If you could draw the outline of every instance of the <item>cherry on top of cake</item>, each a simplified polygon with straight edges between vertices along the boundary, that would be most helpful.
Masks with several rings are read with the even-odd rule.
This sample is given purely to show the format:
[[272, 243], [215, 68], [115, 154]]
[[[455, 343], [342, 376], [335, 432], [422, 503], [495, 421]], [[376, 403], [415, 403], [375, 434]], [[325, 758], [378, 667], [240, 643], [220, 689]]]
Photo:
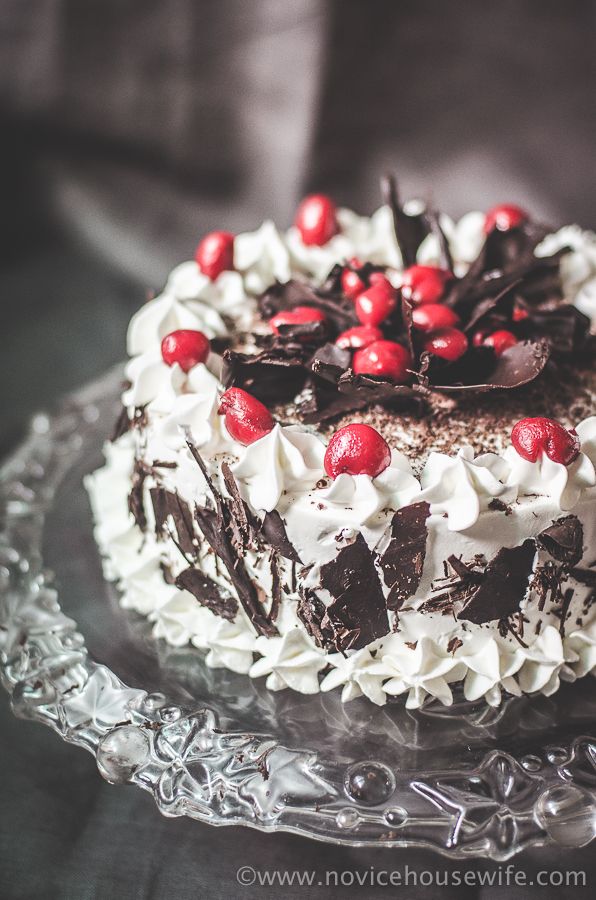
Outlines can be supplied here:
[[[251, 353], [229, 348], [223, 355], [222, 380], [225, 387], [241, 387], [274, 410], [282, 405], [293, 419], [325, 429], [327, 422], [341, 423], [347, 415], [373, 409], [425, 418], [452, 396], [457, 406], [465, 396], [474, 395], [479, 410], [491, 407], [487, 395], [518, 390], [566, 359], [578, 367], [594, 355], [589, 318], [563, 300], [558, 263], [568, 247], [548, 256], [536, 256], [534, 250], [548, 232], [519, 207], [505, 204], [486, 213], [483, 246], [463, 277], [456, 276], [447, 239], [441, 228], [436, 210], [428, 209], [416, 215], [407, 214], [398, 199], [395, 181], [389, 177], [384, 184], [385, 201], [392, 210], [395, 234], [405, 268], [399, 277], [385, 267], [356, 259], [334, 266], [322, 284], [308, 284], [296, 280], [272, 284], [258, 299], [260, 322], [256, 324]], [[339, 232], [334, 202], [324, 195], [311, 195], [302, 202], [295, 223], [305, 246], [323, 246]], [[440, 250], [439, 266], [419, 265], [415, 259], [420, 244], [430, 232], [437, 237]]]

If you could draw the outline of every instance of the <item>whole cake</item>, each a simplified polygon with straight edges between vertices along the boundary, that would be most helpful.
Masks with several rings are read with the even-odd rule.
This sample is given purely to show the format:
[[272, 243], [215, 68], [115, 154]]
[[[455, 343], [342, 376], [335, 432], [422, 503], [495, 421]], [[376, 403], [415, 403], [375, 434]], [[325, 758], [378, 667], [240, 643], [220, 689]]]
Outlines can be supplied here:
[[457, 224], [418, 201], [401, 206], [393, 179], [385, 180], [385, 204], [370, 218], [359, 217], [320, 194], [305, 198], [287, 235], [267, 221], [254, 234], [209, 234], [197, 248], [196, 259], [174, 269], [161, 296], [147, 302], [131, 321], [123, 409], [102, 468], [87, 479], [107, 578], [117, 581], [123, 606], [150, 617], [156, 635], [177, 646], [190, 642], [206, 651], [206, 663], [266, 679], [267, 688], [314, 693], [342, 686], [344, 701], [363, 694], [378, 704], [406, 692], [408, 707], [417, 707], [430, 695], [449, 705], [454, 683], [462, 684], [466, 699], [499, 704], [502, 692], [550, 692], [596, 668], [596, 379], [591, 325], [596, 323], [596, 237], [572, 225], [552, 234], [515, 205], [466, 214]]

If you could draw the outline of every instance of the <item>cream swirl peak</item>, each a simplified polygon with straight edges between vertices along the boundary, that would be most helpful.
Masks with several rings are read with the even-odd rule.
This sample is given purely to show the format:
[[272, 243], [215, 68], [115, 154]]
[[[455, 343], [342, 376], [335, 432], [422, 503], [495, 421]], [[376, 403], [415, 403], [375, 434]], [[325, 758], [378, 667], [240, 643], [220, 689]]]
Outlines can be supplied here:
[[150, 617], [155, 635], [179, 646], [189, 641], [205, 651], [207, 664], [266, 678], [267, 687], [312, 693], [341, 687], [345, 702], [363, 693], [375, 704], [405, 692], [408, 706], [418, 706], [429, 696], [449, 705], [455, 683], [468, 698], [498, 704], [502, 692], [556, 691], [560, 678], [575, 679], [596, 667], [594, 548], [596, 544], [596, 399], [590, 298], [596, 295], [596, 237], [572, 228], [550, 235], [515, 206], [471, 213], [456, 223], [419, 204], [400, 205], [394, 183], [387, 183], [385, 204], [370, 220], [337, 208], [322, 194], [306, 199], [286, 236], [268, 221], [254, 234], [213, 233], [198, 247], [197, 259], [174, 270], [162, 295], [146, 304], [131, 321], [124, 410], [114, 442], [106, 447], [106, 466], [87, 479], [107, 578], [119, 581], [123, 605]]

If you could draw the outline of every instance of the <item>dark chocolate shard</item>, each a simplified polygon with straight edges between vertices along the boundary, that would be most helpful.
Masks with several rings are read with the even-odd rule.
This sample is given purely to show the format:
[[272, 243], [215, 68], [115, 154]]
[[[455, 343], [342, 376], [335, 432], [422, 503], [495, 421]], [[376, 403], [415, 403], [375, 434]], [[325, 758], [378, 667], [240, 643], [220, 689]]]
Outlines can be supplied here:
[[425, 558], [428, 530], [426, 521], [431, 512], [428, 502], [419, 502], [396, 511], [392, 519], [390, 543], [379, 561], [385, 583], [391, 589], [387, 598], [387, 608], [398, 611], [405, 601], [416, 593], [419, 587]]
[[175, 525], [178, 546], [183, 553], [188, 556], [196, 556], [198, 541], [194, 530], [192, 515], [188, 504], [176, 494], [159, 487], [150, 488], [150, 493], [155, 519], [155, 530], [158, 537], [163, 538], [166, 534], [165, 524], [170, 515]]
[[454, 272], [453, 261], [448, 241], [440, 224], [439, 217], [435, 210], [429, 207], [426, 213], [426, 217], [429, 223], [431, 233], [437, 237], [439, 245], [439, 263], [440, 267], [452, 273]]
[[327, 380], [336, 383], [343, 372], [350, 366], [352, 355], [349, 349], [343, 349], [335, 344], [327, 343], [316, 350], [308, 364], [308, 368], [313, 372], [315, 363], [319, 368], [319, 374]]
[[204, 507], [195, 506], [194, 516], [205, 538], [225, 567], [242, 605], [257, 633], [273, 637], [278, 634], [277, 629], [263, 610], [259, 590], [246, 569], [242, 555], [232, 542], [231, 514], [229, 507], [215, 486], [200, 454], [190, 437], [190, 430], [186, 428], [186, 444], [204, 476], [215, 503], [215, 510]]
[[580, 569], [576, 567], [572, 567], [569, 571], [569, 575], [577, 581], [591, 587], [596, 587], [596, 571], [589, 569]]
[[233, 547], [229, 536], [225, 527], [220, 527], [220, 520], [216, 511], [195, 506], [195, 517], [205, 538], [225, 567], [242, 605], [257, 633], [272, 636], [277, 635], [277, 630], [263, 610], [260, 601], [259, 593], [256, 586], [250, 577], [241, 559]]
[[[531, 381], [538, 376], [545, 366], [550, 354], [550, 348], [547, 341], [529, 342], [520, 342], [506, 350], [495, 362], [494, 368], [484, 383], [450, 383], [432, 384], [433, 389], [447, 393], [452, 393], [472, 390], [480, 392], [498, 388], [507, 389], [518, 387]], [[446, 366], [441, 373], [443, 377], [448, 370]]]
[[318, 647], [325, 649], [338, 649], [335, 643], [334, 629], [330, 626], [322, 624], [326, 614], [326, 607], [318, 597], [311, 591], [300, 588], [300, 598], [297, 608], [297, 615], [303, 623], [308, 633], [313, 639]]
[[399, 199], [396, 179], [390, 174], [384, 176], [381, 180], [381, 189], [384, 203], [391, 209], [395, 234], [402, 258], [404, 269], [416, 264], [416, 256], [418, 248], [424, 239], [428, 231], [424, 217], [420, 215], [410, 216], [405, 213]]
[[172, 572], [171, 567], [162, 561], [160, 563], [160, 567], [162, 571], [164, 580], [166, 584], [173, 585], [175, 584], [175, 578]]
[[303, 421], [308, 424], [315, 424], [329, 419], [335, 416], [362, 409], [368, 406], [378, 404], [393, 407], [414, 403], [418, 404], [423, 397], [428, 395], [429, 391], [422, 385], [406, 386], [376, 379], [375, 377], [362, 374], [355, 374], [351, 368], [343, 371], [338, 367], [324, 363], [315, 358], [312, 364], [313, 372], [323, 381], [332, 385], [336, 378], [337, 390], [330, 388], [325, 389], [321, 382], [315, 385], [316, 401], [313, 408], [302, 411]]
[[319, 344], [323, 343], [327, 337], [328, 329], [326, 323], [322, 321], [314, 320], [313, 321], [293, 324], [280, 324], [277, 326], [278, 332], [277, 339], [281, 338], [283, 342], [305, 342]]
[[564, 356], [581, 351], [586, 348], [590, 332], [590, 319], [575, 307], [567, 304], [563, 304], [553, 309], [534, 309], [529, 312], [528, 318], [521, 322], [520, 330], [533, 339], [543, 338], [548, 340], [554, 353]]
[[226, 501], [226, 506], [228, 511], [234, 546], [243, 556], [250, 546], [255, 544], [256, 523], [246, 504], [241, 497], [236, 481], [227, 462], [223, 460], [221, 468], [225, 484], [231, 499]]
[[216, 583], [200, 570], [193, 567], [189, 567], [180, 573], [176, 578], [174, 584], [180, 589], [185, 589], [194, 595], [201, 605], [206, 607], [215, 614], [229, 621], [234, 621], [238, 608], [237, 601], [229, 594], [224, 592]]
[[285, 558], [303, 565], [295, 548], [288, 538], [284, 522], [281, 517], [276, 509], [266, 513], [261, 526], [261, 532], [272, 548]]
[[223, 353], [221, 379], [226, 389], [230, 387], [242, 388], [266, 404], [273, 404], [292, 400], [303, 388], [308, 374], [302, 356], [298, 357], [292, 355], [289, 348], [277, 348], [252, 355], [239, 353], [235, 351], [228, 350]]
[[328, 606], [321, 627], [331, 626], [336, 636], [336, 642], [339, 650], [359, 649], [388, 633], [390, 629], [381, 583], [374, 564], [375, 557], [360, 532], [355, 541], [342, 549], [332, 561], [321, 566], [320, 573], [320, 584], [335, 600]]
[[495, 316], [503, 317], [500, 323], [503, 328], [507, 328], [512, 319], [513, 308], [516, 298], [516, 290], [522, 281], [519, 279], [494, 296], [479, 301], [472, 308], [466, 325], [463, 330], [469, 334], [478, 327], [482, 327], [490, 321], [493, 325], [491, 331], [497, 328]]
[[144, 505], [143, 490], [146, 477], [152, 473], [151, 467], [141, 460], [136, 459], [134, 465], [132, 475], [132, 488], [128, 498], [128, 508], [134, 518], [136, 523], [143, 533], [147, 531], [147, 520]]
[[478, 624], [491, 621], [505, 619], [518, 611], [527, 591], [536, 549], [534, 539], [528, 539], [521, 545], [511, 548], [502, 548], [488, 564], [478, 588], [467, 601], [457, 617]]
[[536, 539], [538, 546], [544, 549], [557, 561], [573, 566], [579, 562], [583, 555], [583, 527], [579, 519], [573, 514], [553, 521], [553, 524], [539, 534]]
[[447, 646], [447, 652], [453, 654], [463, 645], [463, 641], [457, 637], [453, 637], [449, 642]]
[[132, 426], [132, 423], [128, 415], [127, 408], [123, 405], [109, 440], [113, 443], [129, 431]]
[[332, 337], [356, 325], [360, 324], [352, 301], [346, 298], [342, 294], [328, 291], [323, 288], [314, 290], [301, 282], [291, 280], [283, 284], [276, 282], [267, 289], [259, 299], [259, 308], [264, 318], [268, 319], [279, 312], [292, 310], [295, 306], [311, 306], [324, 313], [331, 330]]
[[272, 622], [276, 621], [279, 611], [281, 603], [281, 583], [279, 571], [279, 558], [277, 553], [272, 553], [270, 563], [272, 580], [271, 591], [272, 601], [269, 614], [269, 618]]

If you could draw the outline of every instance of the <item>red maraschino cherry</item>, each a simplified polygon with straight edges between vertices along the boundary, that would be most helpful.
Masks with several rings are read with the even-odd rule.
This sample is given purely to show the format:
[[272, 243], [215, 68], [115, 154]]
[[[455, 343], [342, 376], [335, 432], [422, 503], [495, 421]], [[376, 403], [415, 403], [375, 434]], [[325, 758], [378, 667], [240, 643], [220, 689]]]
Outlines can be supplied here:
[[210, 341], [201, 331], [182, 329], [168, 334], [161, 342], [161, 352], [163, 360], [169, 367], [177, 363], [186, 374], [197, 364], [206, 362], [210, 352]]
[[482, 346], [493, 347], [496, 356], [501, 357], [506, 350], [519, 343], [519, 339], [511, 332], [506, 330], [499, 330], [484, 337], [482, 341]]
[[520, 225], [530, 218], [524, 209], [514, 204], [502, 204], [492, 208], [487, 212], [483, 230], [486, 236], [494, 230], [507, 231]]
[[451, 309], [441, 304], [437, 304], [427, 303], [413, 309], [412, 314], [413, 325], [420, 331], [427, 333], [438, 328], [455, 327], [459, 324], [460, 320], [456, 313]]
[[324, 246], [340, 229], [337, 221], [335, 204], [331, 198], [323, 194], [313, 194], [303, 199], [298, 209], [295, 220], [295, 225], [300, 233], [303, 244], [307, 246]]
[[521, 306], [514, 306], [512, 313], [513, 322], [517, 322], [525, 320], [529, 318], [529, 314], [528, 310]]
[[406, 384], [411, 378], [411, 373], [412, 359], [408, 350], [401, 345], [391, 341], [379, 340], [355, 352], [352, 365], [355, 374], [368, 374], [378, 376], [398, 384]]
[[370, 280], [370, 287], [358, 295], [355, 300], [356, 312], [361, 323], [375, 327], [381, 324], [394, 310], [397, 302], [397, 291], [385, 276], [380, 273], [374, 273]]
[[352, 258], [349, 262], [348, 266], [344, 267], [341, 278], [342, 289], [345, 295], [350, 299], [354, 300], [356, 296], [365, 290], [366, 286], [355, 269], [359, 269], [362, 267], [360, 261], [356, 258]]
[[568, 431], [560, 424], [550, 419], [539, 417], [535, 418], [526, 418], [518, 422], [513, 428], [511, 437], [513, 446], [521, 458], [530, 462], [536, 462], [541, 453], [545, 453], [553, 461], [567, 466], [577, 459], [581, 449], [580, 439], [575, 430]]
[[267, 435], [275, 427], [275, 422], [269, 411], [262, 403], [249, 393], [239, 388], [231, 387], [221, 397], [218, 415], [225, 415], [226, 428], [233, 439], [246, 446]]
[[419, 305], [429, 303], [437, 303], [444, 295], [447, 284], [453, 277], [449, 271], [436, 266], [414, 265], [404, 271], [401, 290], [402, 296], [414, 305]]
[[202, 273], [208, 277], [211, 281], [215, 281], [222, 272], [234, 269], [233, 254], [235, 235], [229, 232], [221, 231], [216, 231], [207, 235], [201, 242], [197, 248], [195, 258]]
[[343, 427], [334, 434], [327, 448], [324, 459], [324, 467], [327, 474], [334, 479], [339, 475], [345, 473], [352, 475], [365, 474], [375, 478], [391, 464], [391, 451], [388, 444], [376, 430], [365, 424], [354, 423]]
[[427, 334], [424, 343], [424, 350], [451, 362], [455, 361], [461, 357], [466, 351], [468, 347], [468, 342], [464, 333], [456, 328], [449, 327], [447, 328], [439, 328]]
[[351, 328], [339, 335], [335, 342], [337, 346], [343, 349], [358, 349], [366, 347], [374, 342], [383, 340], [383, 332], [378, 328], [372, 326], [362, 325]]
[[315, 307], [305, 306], [296, 306], [292, 310], [282, 311], [278, 313], [269, 320], [269, 324], [274, 333], [279, 334], [279, 325], [290, 325], [303, 324], [315, 322], [326, 322], [327, 320], [323, 312]]

